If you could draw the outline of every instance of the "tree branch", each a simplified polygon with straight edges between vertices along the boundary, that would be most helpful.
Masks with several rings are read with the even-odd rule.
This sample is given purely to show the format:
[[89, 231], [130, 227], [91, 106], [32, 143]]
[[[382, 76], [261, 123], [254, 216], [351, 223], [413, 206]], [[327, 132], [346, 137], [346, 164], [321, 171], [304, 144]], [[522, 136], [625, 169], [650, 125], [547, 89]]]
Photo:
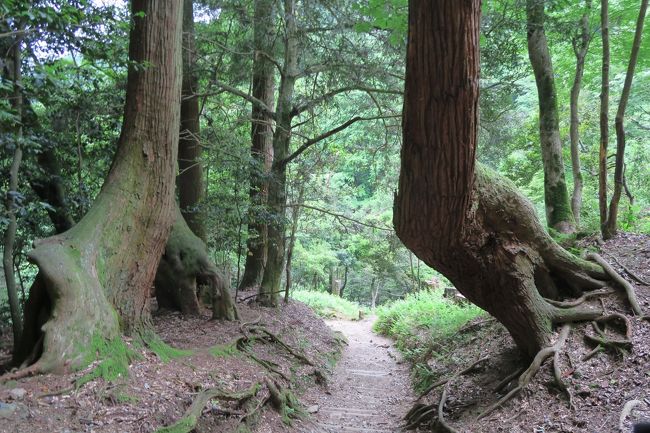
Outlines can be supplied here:
[[333, 90], [317, 98], [293, 108], [292, 112], [292, 116], [296, 116], [309, 109], [339, 94], [352, 91], [360, 91], [368, 93], [378, 93], [398, 95], [403, 96], [403, 90], [373, 88], [361, 86], [348, 86]]
[[295, 159], [311, 146], [343, 130], [355, 123], [361, 121], [376, 120], [380, 119], [402, 117], [399, 115], [391, 115], [388, 116], [361, 117], [357, 116], [334, 128], [318, 136], [306, 141], [294, 152], [286, 158], [273, 164], [286, 165]]
[[[269, 116], [275, 119], [276, 115], [263, 101], [248, 94], [217, 79], [213, 79], [213, 84], [217, 85], [226, 91], [237, 96], [241, 97], [262, 110]], [[195, 94], [191, 96], [201, 97], [210, 96], [216, 94], [223, 93], [220, 91], [214, 92]]]
[[302, 207], [306, 209], [310, 209], [319, 212], [332, 216], [338, 219], [343, 219], [366, 227], [390, 232], [394, 231], [392, 228], [373, 225], [374, 224], [365, 223], [356, 219], [331, 211], [313, 206], [305, 204], [295, 203], [297, 204], [287, 204], [287, 207]]

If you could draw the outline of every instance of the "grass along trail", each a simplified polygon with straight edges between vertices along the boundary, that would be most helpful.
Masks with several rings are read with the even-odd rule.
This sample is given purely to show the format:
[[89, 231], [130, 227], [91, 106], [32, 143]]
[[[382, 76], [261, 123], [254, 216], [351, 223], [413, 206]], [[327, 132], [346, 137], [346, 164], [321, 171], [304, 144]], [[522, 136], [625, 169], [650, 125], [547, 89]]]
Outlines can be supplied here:
[[393, 433], [399, 431], [403, 421], [403, 416], [410, 408], [414, 397], [411, 390], [408, 365], [401, 361], [401, 357], [391, 340], [373, 333], [371, 329], [375, 317], [358, 321], [335, 320], [326, 322], [333, 330], [341, 332], [348, 340], [348, 345], [344, 350], [325, 393], [318, 389], [308, 392], [301, 400], [313, 413], [311, 419], [296, 428], [296, 433]]

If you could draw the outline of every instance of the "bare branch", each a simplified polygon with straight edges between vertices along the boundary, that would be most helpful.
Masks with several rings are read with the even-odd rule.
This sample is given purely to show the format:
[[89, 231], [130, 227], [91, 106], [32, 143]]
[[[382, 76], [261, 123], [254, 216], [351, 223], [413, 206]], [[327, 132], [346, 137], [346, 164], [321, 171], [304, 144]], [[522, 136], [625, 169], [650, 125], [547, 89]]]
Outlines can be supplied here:
[[384, 231], [393, 232], [393, 228], [388, 227], [384, 226], [378, 226], [360, 221], [342, 214], [331, 211], [313, 206], [304, 204], [296, 203], [298, 204], [288, 204], [287, 207], [302, 207], [306, 209], [310, 209], [319, 212], [332, 216], [338, 219], [343, 219], [366, 227], [380, 230]]
[[309, 109], [321, 103], [326, 101], [339, 94], [354, 91], [359, 91], [369, 93], [378, 93], [398, 95], [403, 96], [403, 90], [391, 89], [383, 89], [360, 86], [348, 86], [336, 89], [324, 94], [317, 98], [297, 106], [293, 108], [292, 115], [296, 116]]
[[[269, 116], [275, 119], [276, 115], [263, 101], [248, 94], [217, 79], [215, 79], [212, 83], [220, 87], [224, 90], [234, 95], [241, 97], [262, 110]], [[203, 97], [215, 95], [222, 93], [222, 91], [215, 92], [210, 92], [191, 95], [197, 97]]]
[[399, 115], [392, 115], [388, 116], [361, 117], [357, 116], [334, 128], [318, 136], [306, 141], [294, 152], [286, 158], [273, 164], [286, 165], [292, 161], [313, 145], [345, 129], [357, 122], [361, 121], [378, 120], [380, 119], [402, 117]]

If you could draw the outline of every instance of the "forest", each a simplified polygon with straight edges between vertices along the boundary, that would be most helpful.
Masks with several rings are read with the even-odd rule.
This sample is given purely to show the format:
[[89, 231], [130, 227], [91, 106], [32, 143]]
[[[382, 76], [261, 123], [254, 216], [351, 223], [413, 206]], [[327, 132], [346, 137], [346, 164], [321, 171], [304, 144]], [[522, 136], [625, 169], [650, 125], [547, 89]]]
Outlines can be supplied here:
[[361, 432], [650, 432], [650, 30], [645, 22], [649, 0], [239, 0], [3, 0], [0, 4], [0, 224], [3, 264], [0, 279], [0, 432]]

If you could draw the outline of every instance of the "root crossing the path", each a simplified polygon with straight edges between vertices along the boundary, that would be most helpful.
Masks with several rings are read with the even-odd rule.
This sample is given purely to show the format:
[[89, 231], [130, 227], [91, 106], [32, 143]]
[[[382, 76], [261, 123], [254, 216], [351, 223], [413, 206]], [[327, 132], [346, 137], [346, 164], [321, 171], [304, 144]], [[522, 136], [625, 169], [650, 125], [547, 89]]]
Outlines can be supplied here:
[[373, 333], [371, 329], [374, 319], [366, 319], [358, 322], [342, 321], [332, 321], [327, 323], [333, 330], [341, 332], [348, 339], [348, 345], [344, 347], [342, 355], [331, 378], [328, 382], [326, 394], [319, 390], [310, 391], [302, 400], [308, 410], [313, 413], [310, 420], [296, 427], [295, 433], [393, 433], [399, 431], [403, 423], [403, 417], [410, 407], [415, 397], [411, 392], [408, 365], [402, 361], [391, 340]]

